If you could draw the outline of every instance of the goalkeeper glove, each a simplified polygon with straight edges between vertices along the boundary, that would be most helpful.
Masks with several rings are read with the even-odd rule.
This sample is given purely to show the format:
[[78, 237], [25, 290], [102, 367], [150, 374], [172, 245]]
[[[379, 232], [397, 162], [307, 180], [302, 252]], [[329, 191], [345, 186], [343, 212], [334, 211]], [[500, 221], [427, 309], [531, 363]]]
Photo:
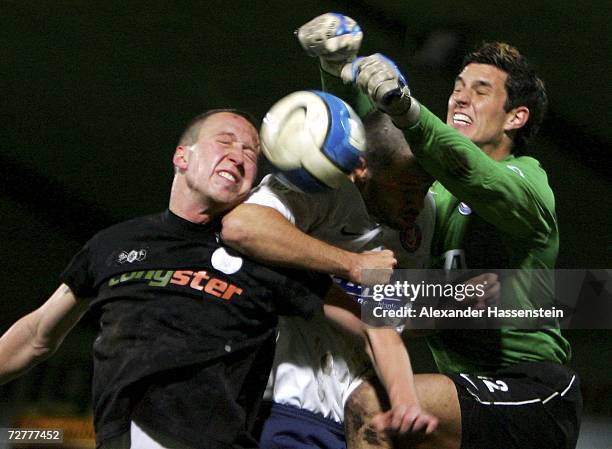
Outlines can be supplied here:
[[341, 71], [341, 77], [346, 82], [353, 82], [369, 97], [379, 110], [388, 114], [399, 127], [408, 127], [413, 125], [418, 121], [420, 113], [420, 105], [411, 95], [407, 82], [394, 61], [379, 53], [366, 57], [358, 58], [349, 65], [345, 66]]
[[339, 77], [343, 66], [353, 61], [358, 53], [362, 40], [363, 34], [358, 24], [350, 17], [335, 13], [326, 13], [315, 18], [300, 27], [296, 32], [299, 42], [309, 56], [319, 57], [321, 68], [332, 75]]

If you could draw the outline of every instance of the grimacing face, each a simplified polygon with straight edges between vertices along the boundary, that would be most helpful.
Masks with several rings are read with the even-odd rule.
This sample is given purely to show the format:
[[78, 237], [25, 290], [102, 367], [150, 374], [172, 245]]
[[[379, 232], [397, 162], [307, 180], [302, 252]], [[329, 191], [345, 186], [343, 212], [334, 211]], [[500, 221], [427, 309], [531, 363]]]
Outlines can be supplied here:
[[418, 165], [413, 157], [408, 160], [394, 165], [392, 170], [379, 173], [374, 171], [363, 184], [361, 190], [364, 201], [369, 212], [377, 221], [395, 229], [401, 230], [413, 226], [424, 205], [424, 200], [431, 183], [431, 179]]
[[505, 84], [508, 74], [497, 67], [487, 64], [469, 63], [456, 78], [453, 90], [449, 98], [446, 122], [468, 138], [488, 154], [499, 147], [506, 131], [510, 130], [509, 120], [514, 111], [505, 112], [504, 108], [507, 98]]
[[228, 112], [220, 112], [207, 118], [202, 125], [197, 140], [193, 145], [186, 147], [185, 155], [188, 165], [185, 175], [187, 183], [191, 190], [203, 195], [208, 203], [229, 208], [242, 201], [251, 189], [256, 176], [257, 168], [257, 161], [260, 150], [258, 133], [254, 126], [242, 116]]

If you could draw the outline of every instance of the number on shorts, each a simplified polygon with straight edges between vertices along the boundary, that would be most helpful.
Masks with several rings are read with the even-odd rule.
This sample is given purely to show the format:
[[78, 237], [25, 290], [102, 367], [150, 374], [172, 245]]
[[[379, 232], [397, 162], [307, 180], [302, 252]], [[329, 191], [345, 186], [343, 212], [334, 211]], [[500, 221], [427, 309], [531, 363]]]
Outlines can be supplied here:
[[492, 393], [496, 390], [502, 391], [505, 392], [509, 390], [509, 389], [508, 385], [504, 382], [500, 380], [498, 380], [494, 381], [486, 379], [481, 379], [483, 382]]

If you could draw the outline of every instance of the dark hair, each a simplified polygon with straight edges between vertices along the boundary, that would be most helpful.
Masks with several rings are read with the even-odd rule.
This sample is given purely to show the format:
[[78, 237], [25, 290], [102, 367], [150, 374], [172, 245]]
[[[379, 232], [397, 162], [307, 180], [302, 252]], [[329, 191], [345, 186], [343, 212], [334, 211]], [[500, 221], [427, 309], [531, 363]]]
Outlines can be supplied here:
[[478, 49], [467, 55], [463, 60], [462, 69], [470, 63], [476, 63], [492, 65], [507, 73], [507, 79], [505, 84], [507, 99], [504, 108], [506, 112], [518, 106], [526, 106], [530, 113], [529, 118], [523, 127], [517, 130], [514, 143], [514, 153], [523, 153], [531, 139], [537, 134], [543, 119], [548, 105], [548, 101], [544, 83], [537, 75], [526, 59], [515, 47], [503, 42], [491, 42], [484, 44]]
[[365, 156], [368, 168], [371, 173], [383, 176], [387, 176], [399, 167], [410, 167], [410, 173], [417, 176], [426, 182], [430, 182], [430, 176], [420, 165], [416, 160], [409, 145], [404, 136], [403, 132], [395, 126], [390, 117], [386, 114], [377, 110], [373, 110], [367, 114], [363, 120], [366, 137], [366, 147]]
[[366, 134], [366, 147], [365, 156], [367, 160], [369, 169], [377, 172], [388, 169], [396, 162], [399, 157], [407, 158], [412, 157], [412, 152], [404, 137], [403, 132], [396, 127], [388, 115], [377, 110], [373, 110], [364, 117], [363, 122]]
[[211, 116], [220, 113], [224, 113], [224, 112], [236, 114], [244, 118], [253, 125], [255, 129], [259, 129], [259, 125], [255, 119], [250, 113], [232, 108], [220, 108], [216, 109], [212, 109], [196, 116], [187, 124], [179, 140], [178, 145], [193, 145], [197, 140], [203, 123]]

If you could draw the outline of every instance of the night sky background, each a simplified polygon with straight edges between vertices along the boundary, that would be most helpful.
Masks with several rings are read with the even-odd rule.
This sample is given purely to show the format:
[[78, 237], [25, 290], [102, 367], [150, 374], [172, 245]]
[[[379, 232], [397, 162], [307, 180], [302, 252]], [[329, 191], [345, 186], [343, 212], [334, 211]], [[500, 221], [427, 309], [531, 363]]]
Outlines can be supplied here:
[[[302, 23], [326, 11], [339, 11], [356, 18], [365, 32], [362, 55], [380, 51], [394, 59], [404, 72], [414, 95], [438, 115], [445, 118], [446, 102], [463, 53], [487, 40], [505, 40], [517, 46], [534, 64], [547, 85], [551, 108], [532, 153], [544, 166], [556, 196], [561, 239], [558, 268], [612, 268], [612, 172], [611, 165], [612, 115], [610, 3], [602, 0], [588, 2], [556, 1], [430, 1], [426, 2], [386, 1], [152, 1], [0, 0], [0, 86], [2, 106], [0, 168], [0, 235], [3, 293], [0, 302], [0, 331], [45, 300], [57, 287], [59, 273], [85, 241], [101, 228], [131, 217], [165, 209], [172, 177], [171, 157], [182, 128], [191, 117], [213, 107], [231, 106], [248, 110], [260, 119], [276, 100], [292, 91], [319, 87], [317, 63], [303, 53], [293, 33]], [[67, 339], [59, 354], [24, 378], [0, 389], [0, 425], [13, 414], [30, 412], [88, 414], [90, 351], [96, 325], [87, 317]], [[582, 331], [567, 333], [574, 346], [573, 364], [582, 376], [587, 413], [612, 417], [611, 331]], [[416, 371], [427, 371], [433, 365], [420, 342], [414, 350]]]

